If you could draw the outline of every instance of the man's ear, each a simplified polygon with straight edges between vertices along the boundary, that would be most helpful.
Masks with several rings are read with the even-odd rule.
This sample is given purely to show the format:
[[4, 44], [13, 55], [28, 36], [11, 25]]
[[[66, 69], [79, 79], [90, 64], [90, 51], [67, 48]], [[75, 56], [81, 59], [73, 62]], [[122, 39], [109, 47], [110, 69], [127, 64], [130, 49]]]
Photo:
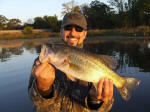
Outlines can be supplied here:
[[84, 30], [84, 38], [86, 38], [87, 34], [87, 30]]

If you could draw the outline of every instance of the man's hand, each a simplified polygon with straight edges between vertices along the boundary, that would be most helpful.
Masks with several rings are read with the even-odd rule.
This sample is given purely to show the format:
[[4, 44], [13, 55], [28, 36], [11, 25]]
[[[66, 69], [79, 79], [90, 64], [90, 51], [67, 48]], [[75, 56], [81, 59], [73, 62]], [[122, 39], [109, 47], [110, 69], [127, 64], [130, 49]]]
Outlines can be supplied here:
[[93, 100], [101, 100], [105, 102], [106, 102], [112, 99], [113, 95], [113, 84], [112, 80], [105, 78], [104, 78], [100, 80], [97, 85], [97, 92], [94, 86], [91, 88], [90, 92], [90, 96], [91, 96]]
[[39, 61], [36, 61], [36, 66], [37, 66], [35, 70], [35, 75], [37, 79], [37, 85], [38, 89], [44, 92], [45, 91], [49, 90], [54, 81], [55, 77], [55, 72], [54, 68], [50, 64], [46, 62], [41, 64], [40, 63]]

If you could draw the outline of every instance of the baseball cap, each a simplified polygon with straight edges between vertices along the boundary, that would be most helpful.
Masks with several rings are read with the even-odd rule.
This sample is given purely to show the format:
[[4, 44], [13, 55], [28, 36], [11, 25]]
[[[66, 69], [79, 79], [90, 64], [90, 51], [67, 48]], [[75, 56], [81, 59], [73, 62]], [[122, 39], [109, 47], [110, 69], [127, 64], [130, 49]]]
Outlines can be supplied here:
[[68, 13], [64, 16], [61, 27], [64, 27], [68, 25], [76, 25], [86, 30], [87, 28], [87, 23], [86, 19], [84, 15], [78, 12], [71, 12], [69, 13]]

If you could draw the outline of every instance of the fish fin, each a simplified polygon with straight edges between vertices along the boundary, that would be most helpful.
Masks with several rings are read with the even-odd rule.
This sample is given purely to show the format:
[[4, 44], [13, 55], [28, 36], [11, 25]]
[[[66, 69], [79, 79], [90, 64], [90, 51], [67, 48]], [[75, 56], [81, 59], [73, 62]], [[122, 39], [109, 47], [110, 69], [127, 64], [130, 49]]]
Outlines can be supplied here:
[[97, 92], [98, 89], [97, 86], [97, 83], [93, 83], [94, 86]]
[[47, 49], [46, 45], [42, 45], [40, 54], [39, 59], [41, 63], [48, 62], [49, 60], [47, 53], [48, 55], [47, 50]]
[[[72, 69], [77, 69], [75, 65], [71, 63], [71, 60], [70, 62], [69, 57], [67, 57], [65, 61], [65, 66], [66, 66]], [[66, 74], [66, 75], [69, 79], [73, 81], [77, 81], [76, 78], [69, 74]]]
[[70, 80], [75, 81], [76, 81], [76, 78], [75, 78], [69, 74], [66, 74], [66, 75]]
[[108, 67], [111, 69], [115, 69], [117, 67], [117, 63], [115, 59], [111, 56], [105, 55], [96, 55], [98, 54], [94, 55], [95, 56]]
[[125, 101], [126, 99], [126, 101], [130, 99], [132, 90], [136, 88], [140, 83], [140, 80], [139, 80], [135, 78], [127, 77], [123, 77], [126, 81], [122, 87], [120, 88], [118, 88], [120, 94]]

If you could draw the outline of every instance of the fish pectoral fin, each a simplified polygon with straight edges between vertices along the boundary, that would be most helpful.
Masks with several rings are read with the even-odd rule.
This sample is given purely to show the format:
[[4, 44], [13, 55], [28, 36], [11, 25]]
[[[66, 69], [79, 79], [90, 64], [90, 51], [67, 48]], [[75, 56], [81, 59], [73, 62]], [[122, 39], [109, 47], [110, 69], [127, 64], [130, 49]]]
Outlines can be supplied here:
[[121, 88], [118, 88], [120, 94], [124, 100], [129, 100], [130, 99], [132, 90], [136, 88], [138, 85], [139, 87], [140, 82], [141, 81], [135, 78], [129, 77], [122, 77], [126, 80], [124, 84]]
[[70, 74], [66, 74], [66, 75], [69, 79], [73, 81], [77, 81], [76, 78], [75, 78], [71, 75]]
[[98, 86], [97, 85], [99, 84], [97, 83], [93, 83], [95, 89], [97, 92], [98, 88], [97, 89]]
[[82, 68], [80, 67], [79, 66], [75, 64], [70, 61], [67, 62], [69, 62], [68, 65], [69, 63], [69, 68], [75, 71], [78, 71]]
[[117, 67], [117, 63], [115, 59], [111, 56], [105, 55], [95, 55], [96, 57], [108, 67], [111, 69], [115, 69]]

